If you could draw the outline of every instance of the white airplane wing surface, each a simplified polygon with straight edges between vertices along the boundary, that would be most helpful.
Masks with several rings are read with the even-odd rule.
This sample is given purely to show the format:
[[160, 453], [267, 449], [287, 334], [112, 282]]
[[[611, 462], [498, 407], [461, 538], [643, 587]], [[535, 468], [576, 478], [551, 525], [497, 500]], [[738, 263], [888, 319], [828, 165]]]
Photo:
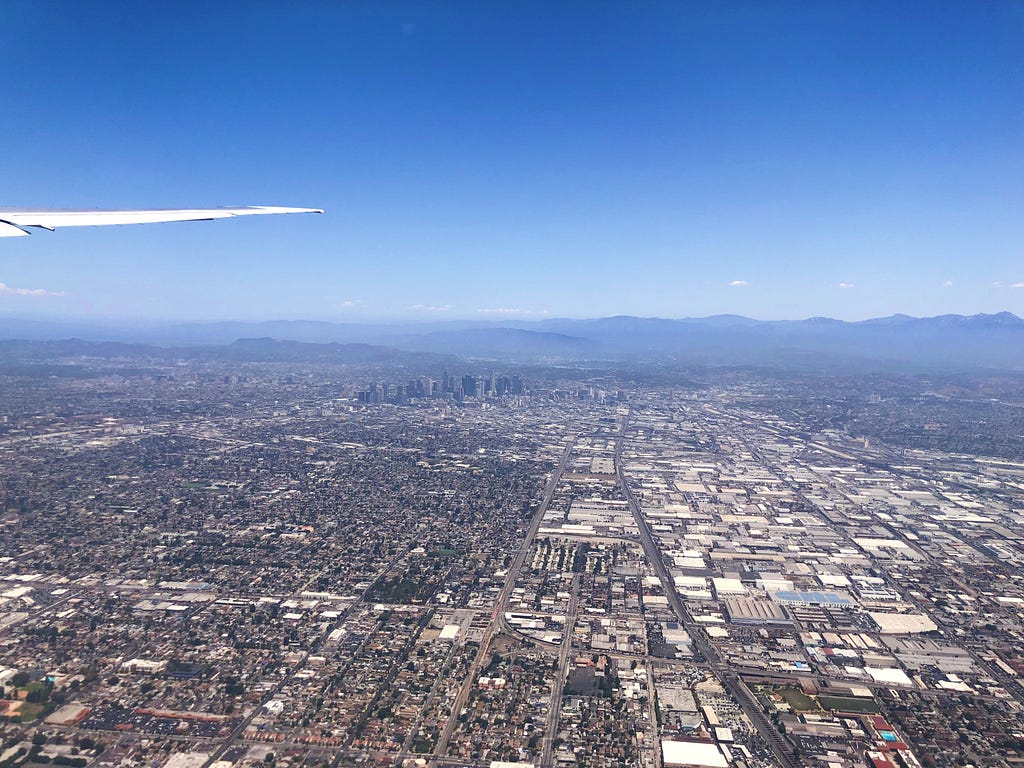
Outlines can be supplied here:
[[252, 215], [298, 213], [323, 213], [322, 209], [267, 206], [245, 206], [234, 208], [125, 210], [25, 210], [0, 208], [0, 237], [12, 237], [32, 234], [24, 228], [38, 228], [52, 230], [62, 227], [77, 226], [97, 226], [207, 220]]

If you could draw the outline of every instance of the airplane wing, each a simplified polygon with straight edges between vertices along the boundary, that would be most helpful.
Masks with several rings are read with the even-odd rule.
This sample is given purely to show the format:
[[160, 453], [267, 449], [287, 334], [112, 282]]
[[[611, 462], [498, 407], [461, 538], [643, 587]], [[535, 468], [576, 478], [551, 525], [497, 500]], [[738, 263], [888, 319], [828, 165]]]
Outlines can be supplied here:
[[25, 227], [52, 230], [60, 227], [116, 225], [205, 220], [251, 215], [295, 213], [323, 213], [322, 209], [267, 206], [246, 206], [233, 208], [189, 209], [113, 210], [21, 210], [0, 208], [0, 237], [13, 237], [31, 234]]

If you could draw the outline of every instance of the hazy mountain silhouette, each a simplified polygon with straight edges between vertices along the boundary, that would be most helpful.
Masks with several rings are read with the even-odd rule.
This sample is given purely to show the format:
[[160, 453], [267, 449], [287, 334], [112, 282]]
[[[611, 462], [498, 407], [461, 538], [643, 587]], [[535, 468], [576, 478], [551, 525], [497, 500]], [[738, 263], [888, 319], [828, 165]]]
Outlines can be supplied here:
[[199, 346], [192, 356], [228, 359], [299, 361], [379, 362], [413, 360], [402, 355], [419, 354], [495, 359], [518, 362], [595, 361], [763, 365], [807, 367], [871, 363], [877, 366], [963, 368], [982, 367], [1024, 370], [1024, 320], [1007, 311], [995, 314], [956, 315], [916, 318], [901, 314], [855, 322], [818, 317], [795, 321], [761, 321], [736, 315], [673, 319], [620, 316], [591, 319], [547, 319], [539, 321], [472, 322], [468, 321], [421, 324], [350, 324], [308, 321], [194, 323], [135, 327], [0, 319], [0, 338], [50, 342], [71, 336], [90, 341], [141, 345], [146, 347], [92, 347], [93, 353], [163, 356], [159, 349], [176, 348], [174, 354], [183, 357], [186, 344]]

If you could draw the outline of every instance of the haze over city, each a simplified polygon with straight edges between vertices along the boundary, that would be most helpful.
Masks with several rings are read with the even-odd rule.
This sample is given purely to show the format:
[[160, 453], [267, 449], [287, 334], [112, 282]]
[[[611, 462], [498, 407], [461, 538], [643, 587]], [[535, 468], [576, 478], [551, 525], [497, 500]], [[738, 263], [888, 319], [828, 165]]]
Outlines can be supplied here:
[[0, 63], [7, 80], [4, 102], [4, 205], [51, 207], [177, 207], [254, 204], [323, 206], [326, 216], [64, 231], [0, 242], [0, 316], [147, 320], [316, 318], [334, 320], [532, 319], [615, 315], [683, 317], [733, 313], [764, 319], [840, 318], [1010, 311], [1024, 315], [1024, 113], [1021, 3], [858, 3], [518, 3], [514, 4], [402, 3], [174, 4], [52, 4], [15, 1], [0, 8]]

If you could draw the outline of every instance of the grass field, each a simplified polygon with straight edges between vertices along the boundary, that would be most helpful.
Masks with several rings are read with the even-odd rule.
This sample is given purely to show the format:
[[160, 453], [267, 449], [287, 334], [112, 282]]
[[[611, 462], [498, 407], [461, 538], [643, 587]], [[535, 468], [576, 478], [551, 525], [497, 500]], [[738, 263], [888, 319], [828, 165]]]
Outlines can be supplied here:
[[805, 712], [816, 711], [820, 709], [817, 702], [813, 699], [795, 688], [787, 687], [776, 690], [777, 692], [790, 706], [796, 712]]
[[799, 689], [789, 686], [777, 686], [767, 685], [765, 686], [758, 686], [757, 690], [768, 697], [777, 696], [782, 698], [794, 712], [807, 712], [820, 711], [821, 708], [815, 700], [801, 692]]
[[41, 703], [23, 703], [17, 714], [20, 718], [22, 722], [31, 722], [37, 719], [43, 712], [45, 705]]
[[877, 714], [879, 710], [873, 699], [836, 696], [823, 696], [817, 697], [823, 709], [830, 710], [867, 714]]

